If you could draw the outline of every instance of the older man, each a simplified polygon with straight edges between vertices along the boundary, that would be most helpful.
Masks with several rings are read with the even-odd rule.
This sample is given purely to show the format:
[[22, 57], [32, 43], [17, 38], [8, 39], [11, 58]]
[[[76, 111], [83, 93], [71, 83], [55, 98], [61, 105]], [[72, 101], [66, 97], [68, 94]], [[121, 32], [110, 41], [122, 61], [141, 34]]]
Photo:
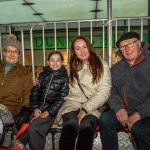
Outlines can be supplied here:
[[111, 94], [109, 99], [109, 103], [111, 110], [102, 114], [100, 118], [101, 135], [103, 150], [118, 150], [118, 141], [117, 132], [127, 126], [131, 132], [132, 136], [133, 136], [137, 146], [137, 150], [150, 150], [150, 92], [150, 53], [146, 50], [142, 51], [141, 46], [140, 35], [135, 32], [127, 32], [120, 37], [116, 43], [116, 44], [119, 49], [117, 53], [122, 59], [111, 68], [112, 78], [112, 85]]

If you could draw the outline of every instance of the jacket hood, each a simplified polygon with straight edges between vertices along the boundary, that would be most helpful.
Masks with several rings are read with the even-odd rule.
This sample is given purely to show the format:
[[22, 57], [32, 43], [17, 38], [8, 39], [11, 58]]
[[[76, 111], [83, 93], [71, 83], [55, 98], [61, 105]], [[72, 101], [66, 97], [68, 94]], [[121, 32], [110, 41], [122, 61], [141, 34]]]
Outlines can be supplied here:
[[116, 54], [117, 55], [123, 59], [125, 59], [125, 58], [119, 49], [118, 51], [117, 49]]
[[56, 75], [60, 75], [67, 74], [67, 71], [65, 67], [63, 66], [59, 69], [58, 70], [54, 70], [48, 66], [44, 67], [43, 66], [43, 70], [48, 73], [55, 73]]
[[[149, 59], [150, 57], [150, 51], [146, 50], [142, 50], [141, 53], [136, 60], [133, 65], [134, 66], [140, 63], [146, 59]], [[118, 56], [122, 58], [123, 61], [127, 62], [127, 61], [123, 55], [122, 54], [120, 50], [119, 50], [116, 52]]]

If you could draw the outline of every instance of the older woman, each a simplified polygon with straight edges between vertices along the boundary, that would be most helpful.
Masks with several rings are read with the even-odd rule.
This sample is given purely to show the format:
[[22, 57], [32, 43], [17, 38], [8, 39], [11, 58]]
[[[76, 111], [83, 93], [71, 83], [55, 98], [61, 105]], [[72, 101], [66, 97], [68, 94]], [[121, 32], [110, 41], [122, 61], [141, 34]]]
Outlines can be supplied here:
[[[78, 36], [72, 43], [70, 61], [69, 67], [70, 89], [69, 95], [65, 97], [65, 101], [63, 105], [58, 114], [58, 121], [62, 116], [63, 124], [63, 128], [59, 143], [59, 150], [72, 150], [76, 147], [77, 150], [91, 150], [94, 137], [94, 133], [97, 125], [100, 114], [97, 109], [102, 106], [108, 99], [110, 93], [111, 83], [110, 71], [108, 65], [97, 56], [91, 44], [86, 37]], [[78, 135], [77, 144], [75, 141]]]
[[0, 61], [0, 103], [3, 104], [9, 108], [15, 118], [19, 113], [20, 111], [23, 106], [28, 106], [29, 104], [29, 97], [32, 86], [32, 78], [30, 73], [28, 69], [20, 64], [19, 62], [21, 55], [21, 45], [19, 41], [18, 42], [15, 35], [9, 35], [7, 40], [3, 42], [3, 56], [4, 60]]

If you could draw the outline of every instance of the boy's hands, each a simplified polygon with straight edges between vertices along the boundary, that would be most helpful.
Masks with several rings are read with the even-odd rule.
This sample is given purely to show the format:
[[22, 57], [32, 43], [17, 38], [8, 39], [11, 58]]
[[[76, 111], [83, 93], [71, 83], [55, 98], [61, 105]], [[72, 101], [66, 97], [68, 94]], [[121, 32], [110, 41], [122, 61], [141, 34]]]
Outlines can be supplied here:
[[47, 111], [43, 112], [38, 108], [37, 107], [34, 111], [34, 115], [37, 117], [46, 118], [49, 116], [49, 112]]
[[44, 112], [39, 116], [42, 118], [47, 118], [49, 115], [49, 113], [50, 112], [46, 111]]
[[42, 113], [40, 109], [39, 108], [35, 108], [37, 109], [34, 109], [34, 115], [37, 117], [39, 117]]

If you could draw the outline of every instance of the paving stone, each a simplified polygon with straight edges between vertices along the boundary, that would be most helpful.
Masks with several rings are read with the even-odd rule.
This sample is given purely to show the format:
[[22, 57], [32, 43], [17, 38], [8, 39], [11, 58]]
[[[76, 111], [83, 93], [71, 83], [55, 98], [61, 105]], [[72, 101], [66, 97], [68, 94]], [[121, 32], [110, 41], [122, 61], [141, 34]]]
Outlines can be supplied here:
[[[118, 134], [119, 146], [119, 150], [134, 150], [133, 146], [129, 138], [129, 135], [127, 133], [123, 132], [119, 132]], [[91, 150], [102, 150], [102, 146], [100, 138], [100, 134], [98, 133], [97, 132], [96, 138], [94, 140], [93, 145], [93, 149]], [[50, 133], [49, 133], [46, 138], [46, 141], [45, 150], [52, 150], [52, 137]], [[10, 136], [11, 138], [11, 133], [10, 131], [6, 133], [5, 140], [3, 146], [7, 146], [10, 145], [11, 141]], [[55, 150], [59, 150], [59, 143], [60, 133], [56, 133], [55, 136]], [[29, 147], [27, 144], [27, 149], [29, 149]]]

